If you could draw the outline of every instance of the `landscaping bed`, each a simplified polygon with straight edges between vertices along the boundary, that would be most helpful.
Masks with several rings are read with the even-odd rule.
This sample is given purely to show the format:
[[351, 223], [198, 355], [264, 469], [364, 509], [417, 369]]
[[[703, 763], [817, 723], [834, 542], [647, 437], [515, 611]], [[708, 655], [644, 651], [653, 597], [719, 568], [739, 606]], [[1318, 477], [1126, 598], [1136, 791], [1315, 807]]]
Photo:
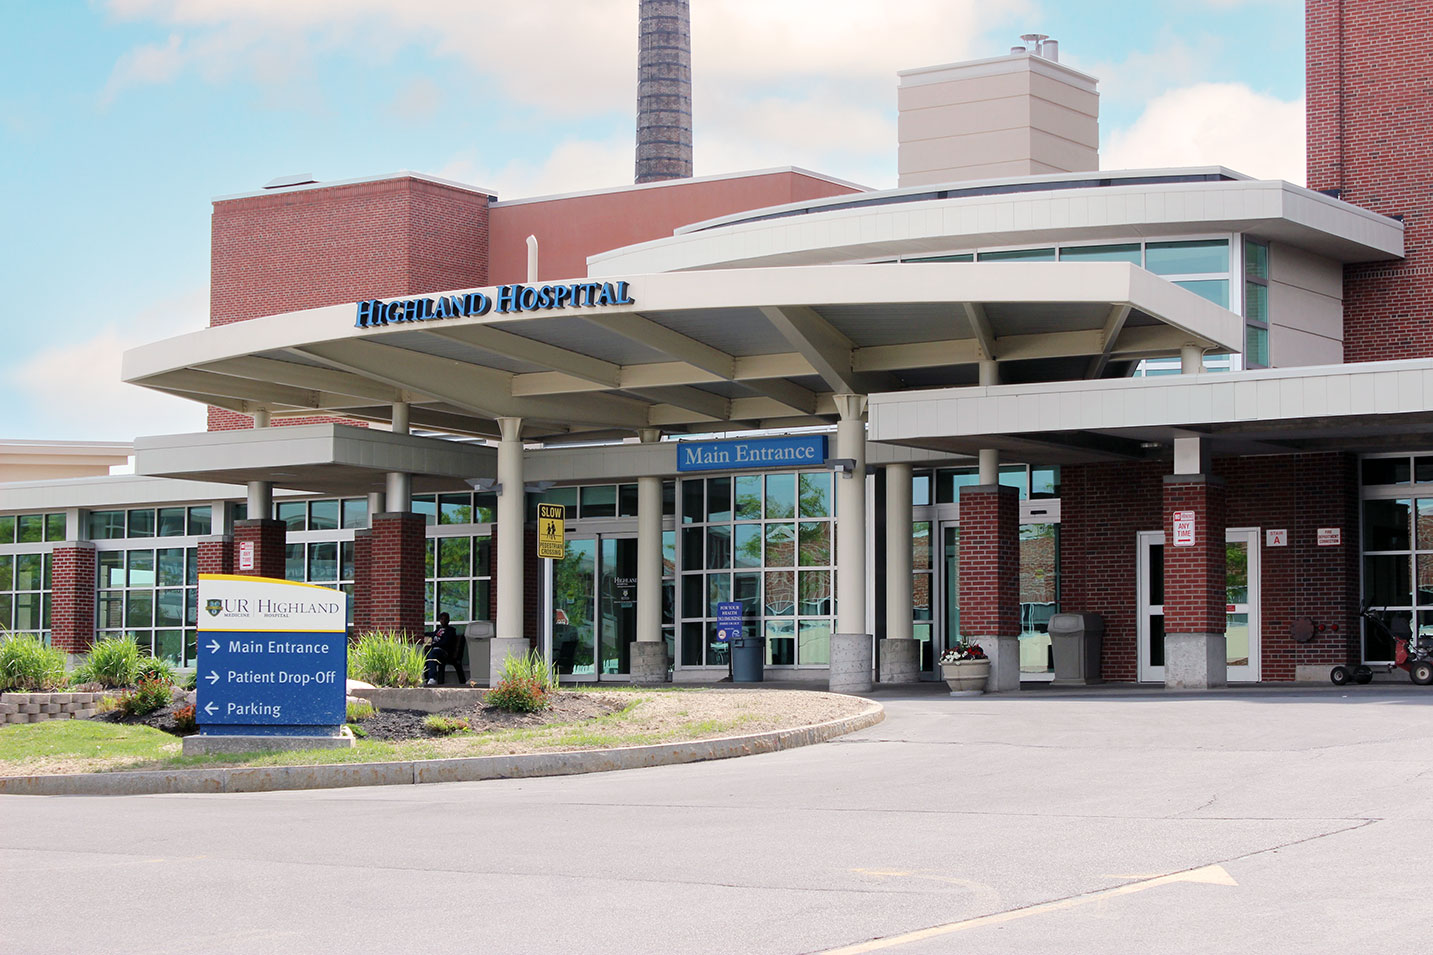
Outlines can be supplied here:
[[632, 702], [620, 695], [582, 692], [558, 692], [550, 694], [551, 705], [545, 709], [529, 713], [510, 712], [482, 704], [452, 707], [435, 714], [426, 711], [385, 708], [353, 724], [363, 731], [363, 738], [381, 741], [395, 741], [425, 738], [436, 735], [427, 728], [428, 716], [435, 715], [466, 721], [470, 734], [517, 728], [533, 728], [556, 723], [572, 723], [599, 717], [622, 710]]

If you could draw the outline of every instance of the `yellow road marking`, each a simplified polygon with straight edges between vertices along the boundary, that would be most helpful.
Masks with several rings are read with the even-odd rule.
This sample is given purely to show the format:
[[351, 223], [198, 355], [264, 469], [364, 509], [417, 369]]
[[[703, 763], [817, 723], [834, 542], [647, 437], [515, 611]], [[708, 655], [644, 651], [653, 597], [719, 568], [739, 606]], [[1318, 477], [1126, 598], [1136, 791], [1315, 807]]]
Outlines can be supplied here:
[[1231, 886], [1238, 884], [1221, 865], [1213, 865], [1151, 878], [1087, 894], [932, 927], [916, 931], [828, 950], [824, 955], [854, 955], [883, 950], [974, 928], [1002, 924], [1039, 914], [1070, 909], [1094, 902], [1134, 893], [1163, 885], [1184, 882]]

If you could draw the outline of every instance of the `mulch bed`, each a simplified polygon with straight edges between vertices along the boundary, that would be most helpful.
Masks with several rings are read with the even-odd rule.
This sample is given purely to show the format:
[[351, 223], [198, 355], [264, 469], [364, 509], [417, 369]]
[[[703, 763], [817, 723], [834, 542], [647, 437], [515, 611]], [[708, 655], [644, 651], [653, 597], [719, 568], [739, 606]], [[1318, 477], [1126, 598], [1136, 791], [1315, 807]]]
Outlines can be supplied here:
[[94, 715], [91, 719], [96, 721], [129, 725], [145, 725], [178, 736], [188, 735], [193, 731], [181, 732], [173, 716], [175, 710], [186, 704], [174, 704], [161, 707], [147, 714], [126, 718], [118, 709]]
[[[456, 707], [442, 711], [440, 715], [465, 719], [471, 731], [478, 732], [518, 728], [531, 728], [557, 723], [573, 723], [602, 716], [622, 709], [632, 700], [616, 694], [573, 693], [559, 692], [551, 694], [552, 706], [534, 713], [513, 713], [482, 704]], [[423, 724], [429, 713], [411, 710], [385, 709], [358, 723], [370, 740], [397, 741], [432, 737]]]

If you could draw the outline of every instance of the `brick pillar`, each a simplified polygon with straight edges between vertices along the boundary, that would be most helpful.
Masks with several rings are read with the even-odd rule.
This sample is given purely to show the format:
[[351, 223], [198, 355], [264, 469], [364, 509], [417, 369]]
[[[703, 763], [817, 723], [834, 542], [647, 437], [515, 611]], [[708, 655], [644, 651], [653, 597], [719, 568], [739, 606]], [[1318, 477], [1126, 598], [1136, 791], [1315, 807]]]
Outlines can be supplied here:
[[233, 551], [233, 539], [227, 535], [218, 535], [201, 539], [198, 543], [197, 552], [198, 572], [202, 574], [234, 574]]
[[[1226, 488], [1221, 479], [1188, 474], [1165, 476], [1163, 490], [1165, 546], [1164, 551], [1164, 666], [1166, 687], [1200, 689], [1227, 685], [1226, 622]], [[1193, 516], [1192, 544], [1179, 544], [1180, 539], [1188, 539], [1187, 531], [1176, 534], [1175, 513]]]
[[403, 632], [415, 637], [424, 631], [425, 603], [424, 597], [425, 571], [426, 523], [423, 515], [407, 512], [391, 512], [373, 516], [370, 537], [370, 556], [368, 610], [369, 626], [374, 629]]
[[71, 655], [87, 653], [95, 639], [97, 561], [94, 543], [87, 541], [70, 541], [56, 546], [52, 552], [51, 644]]
[[1019, 587], [1019, 501], [1017, 488], [998, 485], [962, 486], [959, 503], [959, 608], [961, 633], [980, 644], [992, 661], [987, 691], [1018, 690], [1020, 685], [1019, 652], [1020, 616]]
[[353, 622], [350, 634], [355, 637], [372, 629], [370, 604], [372, 539], [370, 530], [356, 530], [354, 537], [354, 576], [353, 601]]
[[[241, 575], [285, 579], [286, 549], [286, 523], [269, 519], [254, 519], [233, 522], [233, 572]], [[253, 568], [245, 568], [243, 558], [246, 543], [252, 543], [254, 548]]]

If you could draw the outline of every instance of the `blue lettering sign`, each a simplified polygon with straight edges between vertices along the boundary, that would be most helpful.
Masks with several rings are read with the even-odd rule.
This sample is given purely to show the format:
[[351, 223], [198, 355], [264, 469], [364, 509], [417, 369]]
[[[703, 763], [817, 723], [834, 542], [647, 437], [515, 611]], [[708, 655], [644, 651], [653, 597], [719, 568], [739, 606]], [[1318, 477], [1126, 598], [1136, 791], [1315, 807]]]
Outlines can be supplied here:
[[376, 299], [357, 303], [355, 327], [366, 328], [393, 324], [485, 315], [492, 311], [503, 314], [561, 309], [636, 304], [627, 282], [585, 283], [533, 286], [514, 284], [499, 286], [489, 295], [479, 292], [436, 298], [418, 298], [386, 302]]
[[742, 636], [742, 606], [740, 602], [718, 602], [716, 642], [727, 643]]
[[693, 471], [782, 468], [787, 467], [819, 467], [825, 463], [827, 455], [827, 435], [816, 434], [716, 441], [690, 441], [677, 443], [677, 471]]

